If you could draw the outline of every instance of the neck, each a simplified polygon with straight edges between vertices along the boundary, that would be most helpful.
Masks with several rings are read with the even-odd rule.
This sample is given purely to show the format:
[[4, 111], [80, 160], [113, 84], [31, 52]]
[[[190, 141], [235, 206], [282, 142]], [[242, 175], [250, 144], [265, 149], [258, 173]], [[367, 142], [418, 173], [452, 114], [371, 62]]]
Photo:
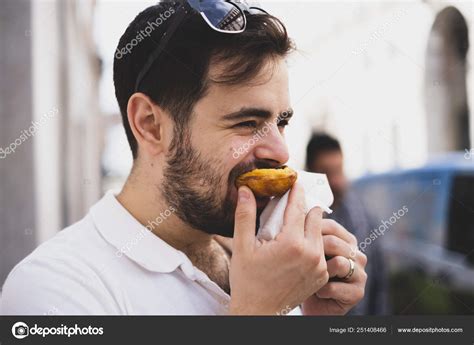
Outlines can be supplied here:
[[148, 183], [140, 182], [140, 178], [130, 176], [124, 186], [117, 199], [130, 213], [136, 219], [164, 241], [173, 247], [186, 253], [191, 248], [197, 246], [201, 248], [211, 245], [212, 236], [200, 230], [194, 229], [180, 220], [174, 213], [174, 208], [167, 204], [153, 182]]
[[161, 195], [159, 189], [155, 187], [156, 183], [161, 183], [161, 181], [155, 182], [133, 176], [137, 173], [132, 173], [121, 192], [117, 197], [118, 201], [143, 225], [164, 241], [176, 249], [181, 251], [186, 254], [193, 264], [195, 266], [208, 275], [210, 279], [220, 286], [225, 292], [230, 293], [229, 274], [230, 257], [222, 245], [215, 240], [214, 236], [193, 228], [181, 221], [174, 213], [174, 208], [167, 204]]

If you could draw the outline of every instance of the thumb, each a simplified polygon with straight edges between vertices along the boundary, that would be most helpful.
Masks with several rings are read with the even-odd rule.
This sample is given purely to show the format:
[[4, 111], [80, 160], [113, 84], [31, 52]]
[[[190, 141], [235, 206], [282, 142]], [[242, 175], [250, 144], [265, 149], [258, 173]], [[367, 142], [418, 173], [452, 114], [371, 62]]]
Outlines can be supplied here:
[[239, 188], [237, 205], [235, 213], [233, 246], [235, 251], [243, 251], [253, 249], [255, 242], [256, 212], [256, 203], [254, 195], [248, 187], [244, 186]]

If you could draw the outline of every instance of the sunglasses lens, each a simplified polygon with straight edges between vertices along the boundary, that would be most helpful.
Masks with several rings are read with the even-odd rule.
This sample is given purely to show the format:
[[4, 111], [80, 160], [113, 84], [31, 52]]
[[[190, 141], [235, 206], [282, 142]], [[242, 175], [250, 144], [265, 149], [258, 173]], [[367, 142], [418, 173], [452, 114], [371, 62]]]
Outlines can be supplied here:
[[207, 0], [205, 1], [200, 1], [199, 9], [204, 15], [209, 23], [216, 29], [226, 31], [242, 31], [245, 27], [245, 21], [244, 16], [241, 10], [236, 6], [231, 3], [223, 1]]

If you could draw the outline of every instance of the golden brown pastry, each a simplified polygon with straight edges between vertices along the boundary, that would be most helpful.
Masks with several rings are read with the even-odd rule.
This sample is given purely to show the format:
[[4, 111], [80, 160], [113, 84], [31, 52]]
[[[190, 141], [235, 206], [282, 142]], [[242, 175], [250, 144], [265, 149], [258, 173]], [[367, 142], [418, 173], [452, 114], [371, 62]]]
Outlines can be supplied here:
[[256, 197], [264, 197], [281, 196], [289, 190], [297, 179], [297, 172], [287, 166], [283, 166], [279, 168], [269, 169], [255, 169], [239, 176], [236, 180], [236, 184], [237, 188], [244, 185], [251, 189]]

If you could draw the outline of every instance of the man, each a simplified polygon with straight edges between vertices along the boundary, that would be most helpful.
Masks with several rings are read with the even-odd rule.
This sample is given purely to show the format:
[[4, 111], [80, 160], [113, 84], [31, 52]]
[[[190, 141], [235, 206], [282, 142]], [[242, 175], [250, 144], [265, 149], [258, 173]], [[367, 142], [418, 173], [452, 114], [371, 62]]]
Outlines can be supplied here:
[[[351, 258], [356, 242], [356, 238], [335, 222], [322, 219], [322, 211], [317, 207], [304, 215], [304, 192], [298, 183], [293, 187], [285, 213], [285, 223], [275, 241], [259, 242], [255, 238], [257, 218], [269, 200], [255, 198], [250, 189], [243, 187], [237, 190], [234, 184], [236, 177], [255, 168], [282, 166], [288, 159], [288, 152], [284, 139], [284, 129], [292, 114], [288, 92], [288, 78], [285, 59], [293, 48], [282, 22], [263, 11], [240, 4], [212, 0], [163, 3], [147, 8], [134, 19], [120, 40], [115, 58], [114, 77], [116, 93], [134, 160], [133, 169], [122, 191], [117, 195], [109, 193], [93, 207], [86, 217], [41, 246], [12, 271], [4, 286], [3, 313], [41, 314], [53, 310], [59, 314], [215, 314], [278, 315], [301, 305], [304, 314], [345, 314], [363, 297], [366, 278], [365, 270], [366, 258], [362, 252]], [[232, 256], [214, 239], [215, 235], [233, 237]], [[257, 130], [266, 125], [272, 129], [260, 140], [248, 145]], [[325, 251], [335, 257], [327, 263], [324, 257]], [[330, 277], [339, 277], [338, 281], [328, 282]]]
[[[314, 133], [311, 138], [307, 147], [306, 166], [308, 171], [322, 173], [326, 174], [331, 188], [334, 195], [333, 212], [329, 217], [335, 220], [348, 229], [352, 230], [357, 238], [361, 241], [368, 237], [371, 229], [369, 218], [365, 209], [361, 201], [350, 188], [343, 168], [343, 153], [340, 144], [336, 139], [325, 133]], [[385, 266], [383, 256], [377, 243], [373, 243], [367, 249], [365, 254], [370, 259], [366, 269], [368, 273], [368, 277], [365, 298], [350, 312], [354, 314], [368, 314], [370, 315], [387, 313], [387, 281], [385, 273]]]

